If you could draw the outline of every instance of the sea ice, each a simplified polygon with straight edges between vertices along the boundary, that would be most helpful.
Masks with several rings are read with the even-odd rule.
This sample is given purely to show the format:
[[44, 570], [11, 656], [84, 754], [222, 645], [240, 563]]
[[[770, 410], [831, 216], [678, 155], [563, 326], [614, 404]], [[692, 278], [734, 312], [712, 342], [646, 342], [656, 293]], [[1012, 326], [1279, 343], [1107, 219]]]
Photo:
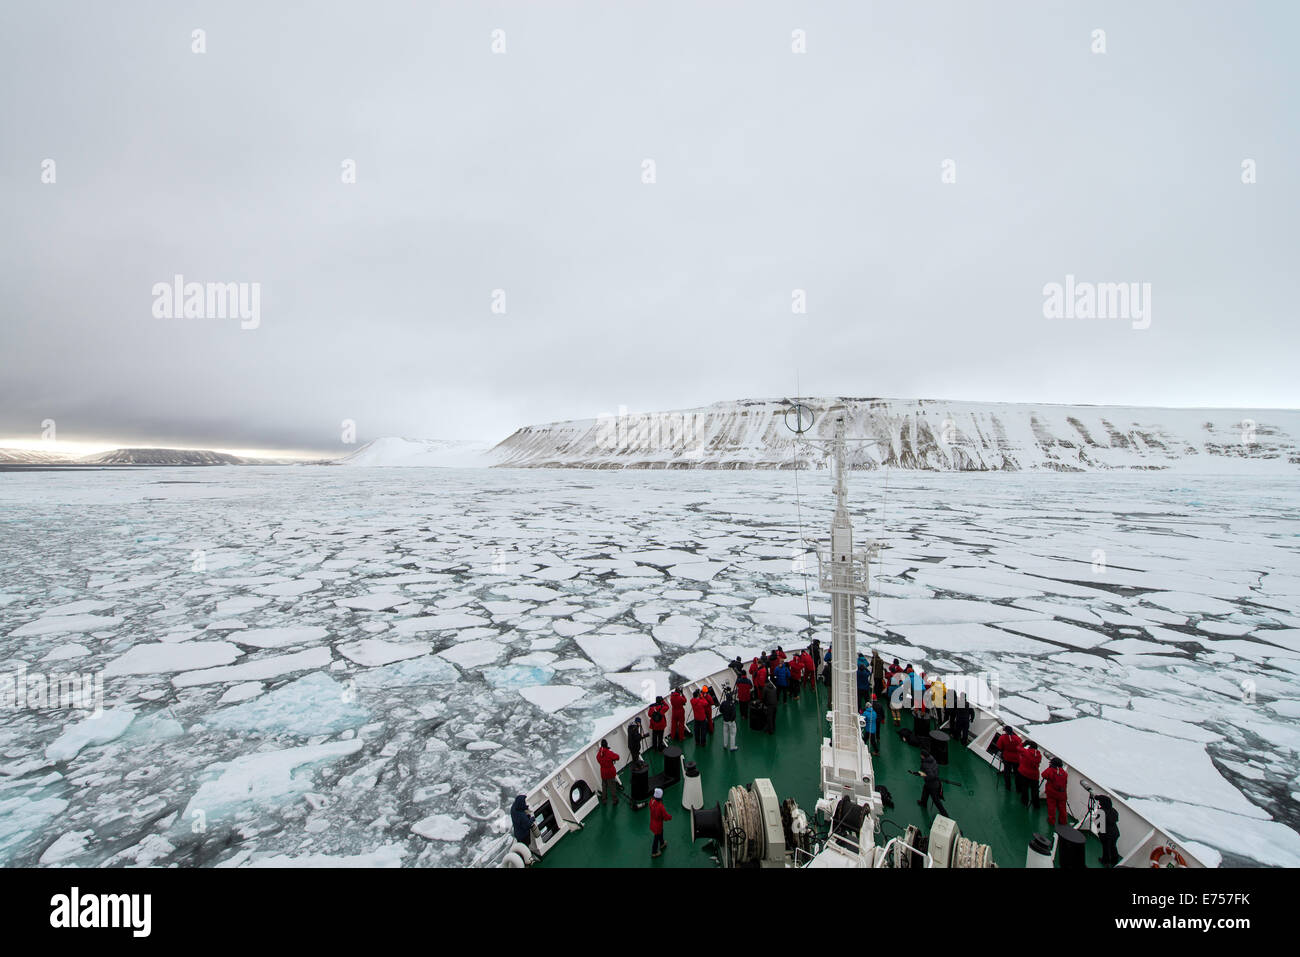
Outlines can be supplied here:
[[694, 681], [705, 677], [726, 667], [727, 661], [712, 651], [696, 651], [681, 656], [674, 660], [671, 666], [671, 670], [688, 681]]
[[81, 633], [110, 628], [120, 624], [123, 619], [119, 617], [84, 614], [76, 614], [42, 618], [21, 626], [9, 633], [10, 637], [24, 637], [66, 633]]
[[301, 652], [275, 657], [258, 659], [240, 664], [181, 673], [172, 679], [173, 685], [178, 688], [225, 682], [242, 682], [267, 679], [298, 671], [311, 670], [328, 666], [333, 658], [329, 648], [314, 648]]
[[342, 655], [357, 664], [365, 667], [389, 664], [398, 661], [428, 654], [432, 649], [431, 645], [425, 642], [392, 643], [376, 639], [363, 639], [353, 642], [339, 645], [336, 650]]
[[582, 652], [603, 671], [622, 671], [644, 656], [656, 657], [659, 653], [659, 648], [653, 639], [647, 636], [635, 633], [619, 634], [599, 634], [585, 635], [575, 639]]
[[263, 810], [268, 805], [275, 805], [311, 789], [314, 769], [361, 750], [363, 742], [359, 739], [276, 750], [256, 752], [210, 766], [201, 776], [204, 780], [188, 803], [176, 826], [188, 832], [197, 812], [210, 824], [250, 810]]
[[407, 597], [398, 593], [380, 593], [351, 598], [341, 599], [336, 599], [335, 604], [341, 607], [357, 610], [379, 611], [394, 608], [410, 601]]
[[655, 639], [661, 643], [685, 647], [690, 647], [699, 639], [701, 632], [701, 626], [699, 622], [687, 616], [679, 615], [674, 615], [669, 617], [652, 629], [652, 633]]
[[503, 651], [503, 647], [499, 642], [483, 639], [461, 643], [439, 652], [439, 655], [465, 669], [471, 669], [494, 662], [499, 659]]
[[84, 850], [88, 838], [92, 837], [94, 832], [90, 829], [82, 831], [75, 831], [65, 832], [50, 845], [41, 856], [40, 861], [42, 865], [57, 865], [79, 854]]
[[928, 649], [949, 652], [999, 651], [1023, 654], [1039, 654], [1052, 650], [1052, 646], [1039, 641], [1027, 638], [983, 624], [926, 624], [891, 627], [910, 642]]
[[416, 834], [428, 840], [445, 841], [461, 841], [469, 834], [469, 825], [463, 821], [444, 814], [436, 814], [424, 818], [412, 825], [411, 830]]
[[315, 672], [239, 705], [223, 709], [203, 720], [208, 727], [219, 730], [258, 732], [267, 735], [286, 733], [306, 737], [319, 734], [335, 734], [345, 729], [357, 729], [369, 719], [369, 712], [352, 702], [344, 687], [322, 672]]
[[202, 641], [178, 644], [146, 643], [134, 645], [125, 654], [107, 664], [102, 672], [106, 678], [121, 675], [157, 674], [207, 668], [231, 663], [244, 654], [236, 645], [221, 641]]
[[644, 671], [630, 671], [604, 674], [606, 679], [621, 686], [644, 701], [653, 702], [655, 696], [668, 696], [670, 689], [668, 672], [646, 670]]
[[261, 682], [254, 681], [236, 685], [228, 689], [219, 700], [218, 704], [233, 704], [253, 698], [262, 693], [263, 687]]
[[61, 735], [45, 748], [45, 755], [48, 760], [58, 762], [70, 761], [84, 748], [108, 743], [121, 736], [134, 719], [134, 712], [127, 708], [114, 708], [97, 715], [92, 715], [77, 723], [65, 725]]
[[918, 599], [894, 599], [887, 604], [887, 618], [878, 610], [882, 623], [892, 630], [898, 631], [895, 625], [923, 625], [1015, 622], [1044, 618], [1043, 613], [1019, 608], [963, 599], [934, 600]]
[[[1110, 788], [1130, 797], [1157, 797], [1194, 803], [1254, 818], [1267, 817], [1266, 813], [1251, 803], [1226, 781], [1211, 762], [1202, 744], [1134, 728], [1096, 717], [1084, 717], [1068, 721], [1033, 726], [1027, 732], [1053, 753], [1067, 756], [1082, 774], [1095, 778]], [[1156, 817], [1152, 822], [1161, 827], [1163, 822]]]
[[587, 689], [578, 686], [564, 685], [541, 685], [521, 688], [519, 692], [525, 699], [544, 711], [551, 713], [558, 711], [579, 700], [587, 693]]
[[402, 636], [427, 631], [439, 631], [454, 630], [487, 625], [488, 619], [470, 613], [459, 612], [402, 619], [394, 624], [394, 631]]
[[237, 635], [231, 636], [231, 640], [243, 645], [260, 648], [276, 648], [299, 644], [320, 642], [328, 637], [328, 629], [318, 626], [284, 626], [280, 627], [252, 628], [242, 631]]

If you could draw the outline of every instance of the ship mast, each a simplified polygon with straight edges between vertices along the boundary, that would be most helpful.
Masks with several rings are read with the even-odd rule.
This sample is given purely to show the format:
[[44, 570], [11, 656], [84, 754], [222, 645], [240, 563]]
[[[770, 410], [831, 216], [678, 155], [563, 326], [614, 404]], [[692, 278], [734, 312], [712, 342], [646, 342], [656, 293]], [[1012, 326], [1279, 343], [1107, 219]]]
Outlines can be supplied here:
[[874, 777], [870, 755], [862, 740], [857, 705], [857, 664], [855, 598], [868, 595], [868, 562], [878, 545], [870, 540], [864, 548], [855, 549], [852, 523], [847, 508], [844, 412], [838, 409], [832, 446], [836, 501], [829, 544], [818, 548], [819, 584], [831, 597], [832, 662], [831, 703], [832, 737], [822, 745], [822, 788], [824, 796], [837, 799], [848, 786], [858, 802], [871, 802], [874, 788]]

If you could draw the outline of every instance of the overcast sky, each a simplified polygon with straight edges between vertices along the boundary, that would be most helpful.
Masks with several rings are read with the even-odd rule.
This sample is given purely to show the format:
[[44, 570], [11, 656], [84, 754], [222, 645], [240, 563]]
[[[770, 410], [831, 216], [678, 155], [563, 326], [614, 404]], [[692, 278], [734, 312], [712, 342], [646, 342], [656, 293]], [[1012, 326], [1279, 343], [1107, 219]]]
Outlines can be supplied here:
[[[116, 443], [340, 451], [341, 421], [355, 420], [360, 442], [382, 435], [500, 439], [521, 424], [794, 393], [1254, 408], [1300, 406], [1297, 320], [1300, 5], [1293, 3], [647, 2], [83, 3], [10, 1], [0, 6], [0, 439], [39, 439], [43, 419], [55, 420], [59, 439]], [[260, 283], [260, 326], [249, 330], [233, 319], [155, 317], [153, 286], [180, 274], [188, 281]], [[1150, 328], [1123, 320], [1045, 319], [1043, 286], [1076, 281], [1151, 283]], [[806, 290], [807, 313], [792, 313], [793, 290]], [[792, 53], [792, 31], [805, 30], [807, 53]], [[205, 30], [206, 53], [192, 53], [193, 30]], [[1255, 161], [1257, 183], [1241, 182], [1245, 159]], [[356, 183], [341, 182], [346, 159], [356, 161]], [[505, 314], [493, 313], [493, 290], [505, 290]], [[42, 183], [44, 160], [54, 159], [55, 183]], [[1093, 53], [1095, 29], [1105, 30], [1105, 54]], [[956, 183], [942, 182], [944, 160], [955, 163]], [[504, 31], [505, 53], [493, 53], [493, 30]]]

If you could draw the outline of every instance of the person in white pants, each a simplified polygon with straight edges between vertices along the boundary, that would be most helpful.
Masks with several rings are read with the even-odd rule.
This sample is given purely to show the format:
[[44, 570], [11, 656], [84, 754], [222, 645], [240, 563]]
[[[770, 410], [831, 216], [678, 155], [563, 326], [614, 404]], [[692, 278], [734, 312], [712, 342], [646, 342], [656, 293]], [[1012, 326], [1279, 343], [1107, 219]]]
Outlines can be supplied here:
[[730, 685], [723, 685], [723, 701], [718, 705], [722, 719], [722, 742], [724, 750], [732, 751], [739, 750], [736, 744], [737, 738], [737, 703]]

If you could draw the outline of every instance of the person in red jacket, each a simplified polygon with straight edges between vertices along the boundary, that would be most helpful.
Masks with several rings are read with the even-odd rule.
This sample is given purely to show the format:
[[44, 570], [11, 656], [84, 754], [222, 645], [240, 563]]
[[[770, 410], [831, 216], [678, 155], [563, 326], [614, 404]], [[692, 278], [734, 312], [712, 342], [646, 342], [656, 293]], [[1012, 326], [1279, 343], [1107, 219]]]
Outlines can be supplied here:
[[806, 649], [802, 652], [804, 681], [810, 686], [814, 685], [816, 678], [816, 668], [813, 656], [810, 650]]
[[655, 788], [650, 805], [650, 828], [653, 836], [652, 843], [651, 858], [661, 856], [663, 850], [667, 848], [667, 843], [663, 836], [663, 823], [672, 819], [662, 802], [663, 792], [661, 788]]
[[652, 736], [652, 748], [660, 753], [664, 750], [664, 734], [667, 724], [667, 714], [669, 709], [662, 696], [656, 696], [655, 703], [649, 707], [649, 725]]
[[756, 690], [761, 693], [768, 680], [768, 668], [760, 662], [760, 666], [756, 671], [754, 677], [754, 685]]
[[746, 675], [741, 675], [737, 680], [735, 689], [740, 713], [741, 717], [747, 721], [749, 716], [749, 704], [753, 687], [752, 680]]
[[1006, 725], [995, 741], [995, 747], [999, 750], [1003, 766], [1003, 774], [1004, 782], [1008, 790], [1013, 790], [1013, 775], [1019, 771], [1019, 753], [1022, 739], [1016, 735], [1010, 726]]
[[617, 774], [615, 766], [620, 756], [611, 750], [606, 739], [602, 739], [600, 749], [597, 753], [596, 758], [601, 770], [601, 779], [602, 785], [599, 800], [602, 805], [608, 797], [616, 806], [619, 802], [614, 788], [618, 787]]
[[1062, 759], [1053, 756], [1049, 763], [1049, 767], [1041, 773], [1045, 784], [1048, 823], [1051, 827], [1057, 823], [1069, 825], [1066, 817], [1067, 807], [1066, 803], [1068, 780], [1068, 772], [1064, 769]]
[[671, 706], [671, 739], [677, 741], [685, 739], [686, 735], [685, 710], [687, 699], [682, 693], [680, 688], [675, 688], [669, 698]]
[[1025, 742], [1019, 753], [1018, 762], [1018, 787], [1022, 803], [1028, 806], [1032, 802], [1032, 806], [1036, 809], [1040, 807], [1039, 786], [1039, 772], [1042, 756], [1034, 741], [1030, 740]]
[[711, 709], [709, 701], [701, 691], [697, 691], [690, 700], [693, 716], [693, 729], [696, 746], [706, 746], [708, 738], [708, 713]]
[[708, 734], [711, 735], [714, 731], [714, 724], [713, 709], [717, 704], [716, 693], [707, 685], [703, 685], [701, 689], [701, 694], [705, 699], [707, 706], [706, 711]]
[[790, 676], [789, 687], [789, 693], [792, 698], [798, 699], [803, 673], [803, 664], [802, 655], [797, 653], [791, 657], [789, 667]]

